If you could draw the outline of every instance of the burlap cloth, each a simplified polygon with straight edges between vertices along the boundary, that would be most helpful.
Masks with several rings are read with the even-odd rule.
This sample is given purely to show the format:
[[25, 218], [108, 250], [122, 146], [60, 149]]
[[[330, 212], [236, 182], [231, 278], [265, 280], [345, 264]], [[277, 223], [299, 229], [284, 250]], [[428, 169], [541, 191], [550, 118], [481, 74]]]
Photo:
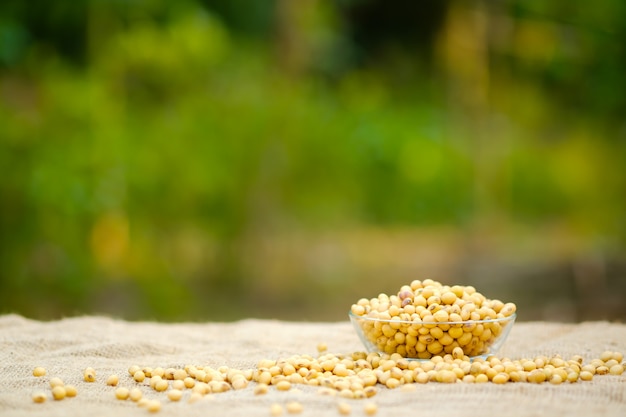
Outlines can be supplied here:
[[[232, 323], [168, 324], [145, 322], [129, 322], [102, 317], [79, 317], [50, 322], [33, 321], [16, 315], [0, 316], [0, 416], [114, 416], [149, 415], [148, 411], [129, 401], [119, 401], [114, 398], [114, 389], [103, 382], [111, 374], [119, 374], [121, 386], [136, 387], [127, 372], [130, 365], [172, 367], [190, 364], [218, 367], [224, 365], [243, 369], [253, 367], [261, 358], [283, 358], [295, 354], [317, 354], [317, 344], [324, 341], [332, 352], [347, 353], [363, 349], [349, 322], [331, 323], [300, 323], [250, 319]], [[417, 386], [412, 392], [382, 388], [373, 399], [378, 405], [378, 416], [564, 416], [626, 416], [626, 373], [620, 376], [600, 376], [592, 381], [558, 385], [510, 383], [505, 385], [456, 383], [451, 385], [432, 383]], [[515, 324], [500, 356], [519, 358], [542, 354], [581, 355], [587, 360], [597, 357], [605, 350], [626, 352], [626, 325], [603, 322], [568, 324], [537, 322], [520, 322]], [[186, 401], [189, 391], [179, 403], [170, 402], [165, 395], [151, 390], [145, 381], [142, 389], [147, 397], [161, 399], [163, 406], [159, 414], [171, 416], [203, 416], [214, 415], [237, 416], [269, 416], [270, 404], [299, 400], [304, 406], [303, 416], [338, 416], [339, 397], [320, 396], [316, 387], [300, 386], [287, 392], [271, 389], [267, 395], [255, 396], [252, 388], [209, 395], [201, 401], [191, 404]], [[32, 403], [31, 394], [39, 389], [49, 392], [48, 379], [57, 376], [78, 387], [78, 396], [60, 401], [49, 400], [42, 404]], [[83, 368], [94, 367], [98, 375], [95, 384], [82, 381]], [[347, 400], [352, 406], [352, 416], [363, 416], [364, 400]], [[36, 378], [31, 375], [34, 366], [43, 366], [49, 371], [45, 377]]]

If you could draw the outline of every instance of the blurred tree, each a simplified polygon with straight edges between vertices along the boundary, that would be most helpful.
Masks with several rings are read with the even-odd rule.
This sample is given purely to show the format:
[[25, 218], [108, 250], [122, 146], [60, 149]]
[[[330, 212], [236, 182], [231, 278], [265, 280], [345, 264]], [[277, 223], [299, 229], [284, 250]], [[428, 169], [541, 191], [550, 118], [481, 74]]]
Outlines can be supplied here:
[[[587, 288], [585, 279], [602, 276], [607, 288], [621, 275], [626, 235], [624, 92], [626, 7], [619, 0], [603, 2], [592, 10], [581, 0], [551, 3], [511, 0], [503, 2], [425, 1], [388, 4], [378, 0], [306, 1], [142, 0], [18, 1], [0, 2], [0, 165], [4, 173], [0, 186], [0, 306], [34, 317], [52, 317], [79, 312], [102, 312], [134, 318], [181, 319], [262, 315], [319, 314], [318, 297], [335, 306], [324, 318], [343, 317], [346, 300], [362, 288], [376, 288], [421, 272], [432, 259], [444, 259], [439, 267], [463, 279], [501, 279], [509, 284], [529, 276], [537, 263], [570, 279], [575, 268], [578, 288]], [[497, 261], [505, 249], [523, 267], [497, 271]], [[477, 239], [476, 251], [466, 254], [467, 230]], [[483, 256], [493, 267], [472, 272]], [[511, 236], [508, 245], [493, 243], [498, 236]]]

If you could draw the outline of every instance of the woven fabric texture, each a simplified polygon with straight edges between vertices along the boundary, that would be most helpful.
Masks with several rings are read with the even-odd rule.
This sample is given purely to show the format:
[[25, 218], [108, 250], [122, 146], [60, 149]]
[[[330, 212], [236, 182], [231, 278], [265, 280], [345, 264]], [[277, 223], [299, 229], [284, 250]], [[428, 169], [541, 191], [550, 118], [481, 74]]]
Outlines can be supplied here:
[[[363, 406], [368, 400], [348, 400], [318, 394], [318, 387], [299, 385], [286, 392], [271, 387], [266, 395], [254, 395], [252, 382], [246, 389], [208, 395], [201, 401], [188, 403], [188, 390], [180, 402], [170, 402], [164, 394], [150, 390], [147, 379], [142, 385], [134, 382], [126, 370], [132, 365], [159, 367], [182, 367], [187, 364], [245, 369], [254, 368], [261, 358], [278, 359], [298, 354], [317, 355], [317, 345], [322, 342], [327, 344], [330, 352], [343, 353], [362, 351], [363, 347], [348, 321], [336, 323], [306, 323], [251, 319], [230, 323], [188, 323], [168, 324], [149, 322], [131, 322], [104, 317], [78, 317], [48, 322], [30, 320], [17, 315], [0, 316], [0, 416], [138, 416], [151, 414], [131, 401], [115, 400], [114, 388], [106, 385], [106, 378], [113, 373], [120, 377], [120, 386], [141, 388], [147, 398], [162, 400], [162, 408], [158, 415], [177, 416], [270, 416], [270, 407], [274, 402], [283, 405], [290, 401], [299, 401], [303, 406], [302, 416], [339, 416], [337, 405], [341, 401], [350, 403], [353, 416], [364, 416]], [[508, 416], [626, 416], [626, 372], [620, 376], [609, 375], [596, 377], [591, 382], [565, 383], [560, 385], [519, 383], [497, 384], [417, 384], [413, 390], [380, 388], [378, 394], [371, 399], [378, 404], [378, 416]], [[567, 357], [578, 354], [588, 361], [599, 356], [605, 350], [626, 352], [626, 325], [606, 322], [590, 322], [575, 324], [536, 322], [517, 322], [499, 355], [515, 359], [543, 354]], [[50, 398], [43, 404], [35, 404], [30, 397], [37, 391], [51, 392], [47, 383], [51, 377], [58, 377], [78, 388], [78, 397], [55, 401]], [[98, 375], [95, 383], [83, 382], [83, 369], [93, 367]], [[31, 374], [36, 365], [47, 369], [47, 376], [36, 378]]]

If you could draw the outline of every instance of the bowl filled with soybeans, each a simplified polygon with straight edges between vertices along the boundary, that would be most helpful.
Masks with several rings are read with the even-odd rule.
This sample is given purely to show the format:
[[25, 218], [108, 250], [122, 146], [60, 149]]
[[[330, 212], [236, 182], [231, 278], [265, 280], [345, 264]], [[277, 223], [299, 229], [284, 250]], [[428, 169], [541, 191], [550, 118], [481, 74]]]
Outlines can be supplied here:
[[457, 285], [451, 286], [429, 279], [412, 281], [409, 285], [403, 285], [396, 295], [381, 294], [371, 299], [363, 298], [353, 305], [348, 315], [360, 339], [368, 351], [392, 354], [397, 353], [406, 358], [427, 360], [435, 356], [443, 356], [461, 352], [455, 347], [460, 347], [467, 358], [484, 357], [495, 354], [505, 341], [514, 323], [516, 316], [516, 307], [514, 303], [504, 303], [499, 300], [489, 299], [477, 291], [474, 287]]

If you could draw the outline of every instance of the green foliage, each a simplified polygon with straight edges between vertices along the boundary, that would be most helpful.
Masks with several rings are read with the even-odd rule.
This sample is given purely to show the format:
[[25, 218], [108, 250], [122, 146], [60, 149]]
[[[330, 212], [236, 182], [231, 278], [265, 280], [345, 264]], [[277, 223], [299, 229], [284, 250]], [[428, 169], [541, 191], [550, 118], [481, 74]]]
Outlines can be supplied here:
[[[179, 319], [257, 315], [265, 307], [250, 288], [257, 288], [255, 267], [271, 269], [277, 265], [249, 263], [259, 239], [302, 234], [309, 235], [377, 226], [407, 228], [450, 226], [463, 230], [484, 217], [537, 227], [557, 221], [586, 239], [608, 238], [616, 248], [623, 248], [625, 234], [626, 184], [623, 106], [623, 47], [613, 42], [606, 57], [588, 55], [604, 38], [582, 31], [583, 47], [558, 52], [549, 63], [523, 46], [511, 71], [503, 56], [495, 57], [491, 86], [491, 108], [483, 110], [481, 124], [464, 113], [467, 109], [445, 101], [447, 74], [411, 66], [413, 85], [399, 84], [410, 58], [361, 66], [344, 62], [319, 71], [319, 66], [293, 74], [282, 69], [271, 37], [261, 28], [269, 22], [267, 8], [238, 23], [192, 1], [178, 3], [93, 1], [70, 7], [65, 2], [45, 3], [51, 14], [47, 23], [33, 26], [34, 16], [10, 2], [3, 6], [9, 18], [0, 21], [0, 165], [4, 173], [0, 186], [1, 263], [0, 302], [3, 311], [15, 310], [31, 316], [50, 317], [81, 312], [105, 312], [133, 318]], [[66, 20], [89, 35], [71, 46], [56, 49], [31, 29], [39, 28], [67, 39], [57, 22]], [[302, 267], [293, 269], [320, 294], [342, 285], [316, 282], [316, 278], [334, 280], [342, 271], [317, 274]], [[339, 24], [339, 11], [326, 4], [321, 22], [337, 42], [349, 32]], [[589, 15], [590, 26], [624, 12], [622, 6]], [[328, 47], [318, 61], [340, 62], [347, 43], [340, 48]], [[277, 301], [298, 308], [289, 294], [308, 295], [301, 287], [292, 288]], [[570, 92], [575, 105], [562, 106], [570, 97], [567, 86], [581, 83], [581, 91]], [[610, 25], [612, 31], [623, 33], [623, 19]], [[541, 24], [556, 11], [542, 10]], [[521, 11], [509, 10], [527, 17], [532, 4]], [[71, 52], [85, 43], [84, 54]], [[552, 27], [538, 34], [555, 35]], [[604, 104], [596, 109], [585, 101]], [[268, 282], [269, 290], [282, 287]]]

